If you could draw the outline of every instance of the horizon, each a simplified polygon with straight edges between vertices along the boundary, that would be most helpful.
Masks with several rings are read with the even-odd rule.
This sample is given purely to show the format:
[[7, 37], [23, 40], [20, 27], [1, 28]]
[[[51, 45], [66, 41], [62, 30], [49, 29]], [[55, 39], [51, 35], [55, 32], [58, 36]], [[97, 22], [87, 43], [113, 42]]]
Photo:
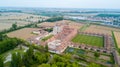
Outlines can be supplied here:
[[43, 0], [45, 1], [41, 0], [42, 1], [36, 0], [28, 0], [20, 1], [14, 0], [8, 1], [10, 0], [5, 0], [1, 2], [0, 3], [0, 7], [25, 7], [23, 8], [27, 7], [30, 8], [28, 7], [35, 8], [81, 8], [85, 9], [83, 8], [88, 9], [120, 9], [119, 4], [120, 1], [119, 0], [113, 1], [105, 0], [107, 1], [102, 0], [98, 1], [94, 0], [90, 1], [86, 0], [74, 0], [76, 1], [70, 0], [65, 0], [67, 1], [59, 0], [54, 0], [48, 1], [50, 0]]
[[26, 7], [16, 6], [18, 7], [12, 6], [0, 6], [0, 8], [24, 8], [22, 9], [27, 8], [34, 8], [34, 9], [38, 8], [47, 9], [45, 8], [56, 9], [81, 9], [90, 10], [88, 9], [93, 10], [120, 10], [120, 8], [75, 8], [67, 7], [69, 8], [65, 7]]

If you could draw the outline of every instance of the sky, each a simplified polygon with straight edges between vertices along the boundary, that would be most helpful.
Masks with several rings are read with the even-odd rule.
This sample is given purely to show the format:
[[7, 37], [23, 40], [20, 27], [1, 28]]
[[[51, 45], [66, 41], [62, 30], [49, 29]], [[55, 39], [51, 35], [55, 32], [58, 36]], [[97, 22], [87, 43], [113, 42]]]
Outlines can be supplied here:
[[120, 0], [1, 0], [0, 3], [0, 7], [44, 7], [59, 8], [99, 8], [114, 9], [120, 9]]

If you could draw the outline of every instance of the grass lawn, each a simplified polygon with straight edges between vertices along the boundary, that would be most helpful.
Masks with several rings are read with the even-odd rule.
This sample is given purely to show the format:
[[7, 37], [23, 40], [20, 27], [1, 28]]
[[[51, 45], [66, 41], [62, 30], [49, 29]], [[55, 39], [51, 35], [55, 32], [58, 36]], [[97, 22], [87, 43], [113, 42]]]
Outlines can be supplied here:
[[94, 46], [103, 47], [104, 44], [103, 37], [91, 36], [89, 35], [79, 34], [75, 36], [72, 40], [72, 42], [76, 43], [85, 44], [91, 45]]
[[49, 36], [43, 38], [42, 41], [45, 41], [51, 38], [53, 35], [49, 35]]

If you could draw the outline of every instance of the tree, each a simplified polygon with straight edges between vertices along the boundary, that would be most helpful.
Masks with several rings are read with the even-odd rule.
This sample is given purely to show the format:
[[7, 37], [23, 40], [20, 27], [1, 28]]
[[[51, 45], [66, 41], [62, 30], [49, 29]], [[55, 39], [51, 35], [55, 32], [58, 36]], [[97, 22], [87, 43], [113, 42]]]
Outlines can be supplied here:
[[18, 67], [17, 64], [18, 66], [17, 54], [15, 53], [13, 53], [11, 59], [11, 67]]
[[80, 66], [76, 63], [72, 63], [72, 67], [78, 67]]
[[23, 66], [22, 57], [21, 53], [18, 52], [17, 55], [18, 63], [18, 67], [22, 67]]
[[59, 67], [65, 67], [65, 63], [63, 62], [56, 62], [56, 65]]
[[0, 34], [0, 41], [2, 41], [7, 38], [8, 38], [7, 35], [4, 35]]
[[33, 47], [32, 49], [31, 45], [24, 55], [23, 58], [24, 65], [27, 67], [30, 67], [33, 63], [34, 65], [34, 59], [33, 61], [34, 54]]
[[118, 52], [120, 53], [120, 48], [118, 48]]
[[38, 19], [38, 23], [41, 23], [40, 19], [39, 21]]
[[11, 63], [11, 67], [22, 67], [23, 65], [22, 60], [22, 56], [18, 51], [17, 53], [13, 53], [12, 56], [11, 60], [12, 58]]
[[38, 27], [37, 23], [36, 25], [35, 23], [35, 27]]
[[52, 22], [59, 21], [65, 19], [62, 17], [53, 17], [46, 20], [48, 22]]
[[48, 51], [48, 45], [45, 45], [45, 49], [47, 53]]
[[50, 67], [59, 67], [55, 64], [51, 64], [53, 65]]
[[13, 25], [12, 23], [12, 27], [15, 31], [17, 28], [17, 24], [15, 22]]
[[65, 57], [63, 58], [70, 59], [71, 59], [71, 54], [67, 53], [63, 55]]
[[8, 38], [4, 39], [4, 40], [0, 42], [0, 54], [5, 52], [16, 47], [17, 46], [21, 43], [22, 43], [21, 40], [20, 40], [16, 38]]
[[38, 67], [50, 67], [50, 64], [41, 64], [43, 65], [39, 65]]
[[52, 32], [53, 30], [53, 28], [46, 28], [48, 29], [43, 29], [48, 32]]
[[36, 60], [36, 62], [40, 64], [48, 62], [48, 61], [50, 54], [48, 53], [44, 53], [44, 54], [39, 52], [35, 52], [34, 56]]
[[1, 55], [0, 58], [0, 67], [4, 67], [3, 59]]
[[88, 67], [104, 67], [98, 64], [92, 63], [87, 66]]
[[100, 53], [95, 52], [94, 55], [95, 57], [99, 57], [100, 55]]

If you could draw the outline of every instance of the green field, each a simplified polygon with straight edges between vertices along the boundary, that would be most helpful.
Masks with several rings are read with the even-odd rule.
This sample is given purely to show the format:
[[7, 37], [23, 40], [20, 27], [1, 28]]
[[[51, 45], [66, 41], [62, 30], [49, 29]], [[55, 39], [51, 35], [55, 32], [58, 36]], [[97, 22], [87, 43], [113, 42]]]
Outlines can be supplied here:
[[53, 35], [49, 35], [49, 36], [43, 38], [42, 41], [45, 41], [51, 38]]
[[91, 36], [89, 35], [79, 34], [75, 36], [72, 40], [72, 42], [77, 43], [84, 44], [88, 44], [94, 46], [103, 47], [104, 43], [103, 37]]

